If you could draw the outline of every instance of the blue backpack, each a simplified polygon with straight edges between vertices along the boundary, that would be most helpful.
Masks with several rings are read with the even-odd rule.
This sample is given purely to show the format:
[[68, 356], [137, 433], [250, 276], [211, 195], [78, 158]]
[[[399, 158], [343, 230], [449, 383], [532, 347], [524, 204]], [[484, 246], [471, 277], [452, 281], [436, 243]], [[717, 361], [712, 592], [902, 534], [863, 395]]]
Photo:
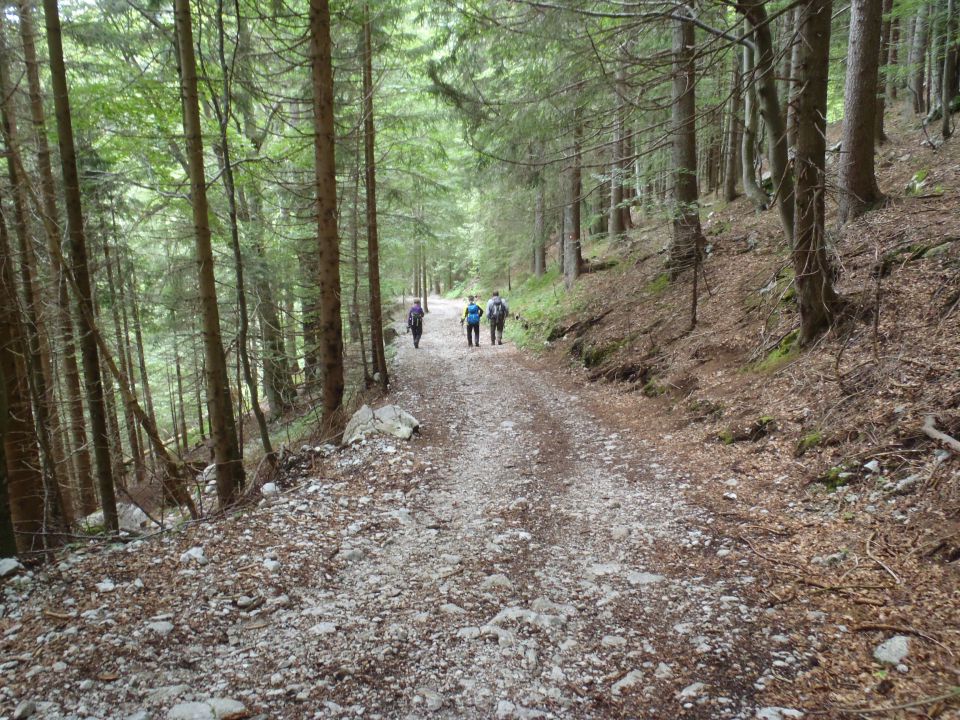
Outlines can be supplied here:
[[467, 307], [467, 323], [470, 325], [476, 325], [480, 323], [481, 309], [476, 303], [470, 303]]

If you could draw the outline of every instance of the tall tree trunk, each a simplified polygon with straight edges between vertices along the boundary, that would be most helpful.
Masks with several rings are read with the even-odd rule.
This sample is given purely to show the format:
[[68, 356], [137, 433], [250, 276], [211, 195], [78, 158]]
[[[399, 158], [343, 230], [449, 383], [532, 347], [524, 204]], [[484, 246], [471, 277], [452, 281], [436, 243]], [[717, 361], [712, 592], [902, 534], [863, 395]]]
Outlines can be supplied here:
[[[369, 322], [374, 371], [379, 377], [380, 386], [385, 389], [390, 385], [384, 349], [380, 270], [376, 185], [375, 129], [373, 109], [372, 50], [372, 33], [369, 4], [364, 3], [363, 41], [363, 96], [364, 142], [368, 256], [368, 278], [370, 309]], [[319, 69], [315, 63], [315, 72]], [[327, 3], [323, 2], [324, 10]]]
[[767, 134], [767, 154], [774, 185], [774, 191], [784, 233], [788, 242], [792, 240], [794, 221], [793, 176], [789, 163], [786, 130], [777, 93], [774, 62], [775, 56], [764, 0], [738, 0], [737, 6], [751, 24], [758, 55], [754, 59], [757, 90]]
[[63, 360], [64, 378], [69, 411], [73, 474], [79, 489], [81, 514], [88, 515], [96, 509], [96, 498], [93, 482], [92, 462], [88, 449], [79, 366], [77, 361], [67, 284], [59, 260], [62, 235], [56, 199], [56, 189], [50, 158], [39, 66], [36, 50], [32, 3], [28, 0], [19, 2], [19, 27], [29, 92], [30, 108], [42, 200], [40, 208], [51, 266], [51, 276], [56, 285], [57, 322], [61, 341], [60, 356]]
[[898, 68], [898, 54], [901, 38], [901, 26], [899, 18], [893, 18], [891, 22], [891, 34], [889, 52], [886, 62], [887, 69], [886, 80], [886, 98], [892, 103], [896, 101], [898, 96], [898, 87], [899, 77], [897, 72]]
[[[800, 89], [798, 78], [800, 71], [800, 56], [801, 44], [795, 39], [791, 48], [791, 68], [787, 117], [788, 149], [795, 148], [797, 131], [796, 96]], [[794, 9], [792, 16], [792, 26], [798, 29], [803, 11], [802, 5]]]
[[914, 114], [924, 114], [926, 109], [924, 86], [925, 70], [925, 64], [928, 42], [928, 6], [927, 2], [922, 2], [917, 10], [912, 41], [909, 56], [909, 73], [908, 88], [912, 97]]
[[741, 178], [742, 158], [740, 151], [742, 130], [741, 112], [742, 104], [742, 85], [739, 59], [735, 52], [732, 72], [727, 133], [726, 164], [724, 171], [724, 199], [728, 202], [734, 201], [738, 197], [737, 186]]
[[[120, 307], [121, 303], [116, 288], [124, 284], [115, 282], [113, 269], [114, 263], [110, 253], [109, 240], [103, 243], [104, 262], [107, 272], [111, 309], [116, 347], [119, 358], [121, 372], [132, 381], [133, 375], [132, 369], [128, 363], [128, 355], [125, 350], [129, 344], [128, 339], [125, 335], [120, 316]], [[134, 476], [137, 484], [142, 486], [146, 481], [146, 469], [137, 436], [137, 425], [129, 404], [124, 402], [124, 423], [134, 469]]]
[[98, 349], [93, 333], [92, 321], [94, 317], [90, 275], [88, 266], [83, 217], [64, 60], [57, 0], [43, 0], [58, 138], [63, 176], [73, 274], [77, 283], [81, 333], [80, 342], [88, 409], [90, 416], [101, 506], [103, 510], [105, 528], [113, 534], [119, 532], [115, 494], [110, 462], [108, 432]]
[[536, 277], [542, 277], [546, 270], [546, 239], [545, 216], [545, 185], [542, 168], [538, 168], [537, 174], [534, 216], [534, 246], [533, 250], [534, 264], [534, 273]]
[[676, 278], [686, 268], [695, 266], [703, 240], [699, 214], [699, 193], [697, 181], [696, 112], [695, 86], [696, 82], [695, 36], [693, 23], [685, 20], [673, 20], [673, 44], [672, 149], [674, 206], [673, 211], [673, 239], [670, 246], [668, 264], [672, 278]]
[[[626, 230], [623, 208], [624, 200], [624, 148], [626, 93], [625, 68], [626, 57], [621, 57], [616, 73], [614, 87], [616, 98], [614, 113], [614, 119], [610, 187], [610, 201], [608, 231], [612, 239], [619, 238]], [[621, 56], [625, 53], [621, 47]]]
[[174, 0], [174, 14], [181, 75], [181, 95], [185, 138], [191, 186], [191, 201], [195, 234], [199, 294], [203, 327], [204, 354], [206, 368], [207, 394], [216, 467], [217, 492], [221, 510], [230, 507], [238, 501], [245, 479], [231, 397], [225, 356], [221, 336], [208, 209], [198, 98], [190, 0]]
[[944, 36], [944, 55], [942, 67], [942, 77], [941, 96], [942, 106], [941, 129], [943, 139], [947, 140], [952, 136], [951, 118], [951, 106], [953, 98], [954, 77], [956, 60], [956, 48], [954, 8], [954, 0], [947, 0]]
[[52, 368], [52, 359], [43, 307], [44, 299], [39, 283], [36, 258], [28, 225], [27, 182], [19, 150], [18, 128], [12, 106], [13, 89], [10, 83], [8, 69], [8, 53], [3, 36], [5, 31], [0, 21], [0, 107], [2, 111], [2, 135], [6, 149], [8, 172], [13, 193], [14, 218], [20, 258], [20, 274], [23, 291], [24, 327], [24, 341], [27, 352], [26, 365], [39, 445], [45, 491], [45, 524], [52, 532], [64, 523], [63, 506], [61, 473], [65, 463], [62, 447], [59, 443], [60, 428], [55, 393], [55, 381]]
[[[228, 127], [232, 117], [231, 68], [226, 56], [226, 35], [223, 16], [223, 0], [218, 0], [216, 7], [217, 53], [220, 65], [221, 85], [219, 98], [211, 87], [211, 93], [214, 97], [214, 108], [217, 115], [219, 131], [219, 144], [218, 153], [222, 162], [224, 188], [227, 199], [231, 244], [233, 253], [239, 321], [237, 350], [243, 378], [250, 394], [251, 408], [255, 417], [265, 457], [272, 466], [276, 461], [276, 454], [273, 449], [265, 416], [259, 400], [258, 389], [249, 357], [249, 315], [246, 296], [244, 265], [241, 248], [237, 204], [237, 193], [228, 134]], [[242, 449], [242, 440], [238, 439], [238, 446]]]
[[744, 104], [744, 125], [742, 134], [741, 159], [742, 176], [745, 194], [758, 209], [765, 210], [768, 206], [768, 197], [757, 181], [757, 165], [756, 160], [757, 134], [759, 122], [759, 115], [756, 91], [756, 78], [753, 49], [745, 45], [742, 50], [743, 60]]
[[[335, 134], [329, 4], [327, 0], [310, 0], [310, 54], [312, 77], [314, 118], [315, 192], [318, 237], [317, 246], [317, 281], [320, 291], [319, 326], [319, 352], [323, 373], [322, 409], [324, 422], [332, 427], [341, 408], [344, 391], [344, 377], [339, 250], [335, 161]], [[374, 273], [380, 259], [376, 254], [370, 261], [370, 274]], [[376, 240], [372, 240], [369, 247], [377, 248]], [[381, 374], [381, 382], [386, 384], [386, 376]], [[374, 333], [373, 342], [377, 343], [378, 337]], [[382, 331], [379, 340], [382, 344]]]
[[801, 345], [809, 344], [830, 325], [837, 303], [827, 252], [825, 232], [825, 200], [826, 188], [825, 167], [827, 94], [832, 0], [811, 0], [805, 6], [801, 27], [801, 90], [797, 97], [799, 126], [795, 160], [797, 169], [796, 212], [797, 223], [792, 255], [801, 323], [799, 340]]
[[[114, 258], [117, 277], [122, 280], [117, 284], [122, 328], [121, 336], [124, 344], [118, 346], [118, 351], [123, 359], [128, 370], [127, 375], [131, 385], [131, 391], [136, 398], [137, 392], [136, 374], [131, 337], [131, 330], [127, 308], [128, 304], [126, 288], [126, 282], [122, 282], [123, 274], [123, 269], [119, 254]], [[146, 477], [146, 452], [143, 440], [142, 429], [130, 410], [127, 419], [128, 425], [132, 425], [133, 431], [132, 437], [136, 440], [135, 468], [139, 478], [140, 468], [143, 468], [144, 481]], [[125, 402], [125, 408], [129, 408], [129, 404]], [[120, 363], [122, 368], [124, 363]]]
[[[1, 203], [0, 205], [0, 377], [4, 381], [0, 391], [0, 405], [4, 405], [0, 420], [4, 465], [3, 482], [7, 503], [0, 512], [9, 511], [17, 552], [25, 555], [45, 548], [45, 496], [35, 435], [25, 361], [26, 349], [17, 310], [20, 304], [16, 292], [13, 268], [13, 260]], [[7, 531], [2, 538], [5, 552], [9, 552], [9, 537]]]
[[839, 219], [842, 224], [856, 218], [882, 201], [883, 196], [878, 187], [874, 167], [874, 146], [878, 71], [877, 62], [880, 48], [883, 0], [852, 0], [844, 102], [845, 114], [843, 124], [839, 170], [840, 192]]
[[888, 83], [887, 76], [891, 71], [888, 61], [890, 53], [891, 37], [891, 20], [889, 15], [893, 7], [893, 0], [882, 0], [883, 4], [882, 13], [881, 32], [878, 64], [884, 70], [877, 78], [877, 94], [874, 129], [874, 142], [877, 147], [887, 142], [884, 123], [885, 119], [886, 102]]
[[573, 154], [568, 172], [568, 195], [565, 207], [565, 219], [566, 233], [564, 237], [564, 262], [563, 266], [565, 285], [569, 289], [573, 286], [580, 274], [582, 264], [581, 245], [581, 204], [582, 192], [581, 169], [581, 136], [582, 132], [581, 111], [579, 107], [575, 111], [574, 141]]

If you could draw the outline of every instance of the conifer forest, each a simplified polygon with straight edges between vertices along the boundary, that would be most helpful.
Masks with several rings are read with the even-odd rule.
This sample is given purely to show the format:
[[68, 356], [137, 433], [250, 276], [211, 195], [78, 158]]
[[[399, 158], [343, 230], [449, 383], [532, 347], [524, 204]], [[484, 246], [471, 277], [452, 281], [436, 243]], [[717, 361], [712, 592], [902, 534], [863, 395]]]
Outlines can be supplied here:
[[[954, 0], [377, 0], [15, 0], [0, 12], [0, 512], [0, 718], [760, 718], [960, 718], [960, 148], [960, 22]], [[469, 339], [473, 298], [482, 314], [477, 341]]]

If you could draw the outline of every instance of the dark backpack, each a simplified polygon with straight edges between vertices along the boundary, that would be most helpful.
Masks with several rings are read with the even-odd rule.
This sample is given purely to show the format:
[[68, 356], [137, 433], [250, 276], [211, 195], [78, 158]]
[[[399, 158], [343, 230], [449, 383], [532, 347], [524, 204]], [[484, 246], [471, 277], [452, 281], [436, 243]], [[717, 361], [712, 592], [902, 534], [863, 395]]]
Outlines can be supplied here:
[[410, 318], [410, 327], [413, 329], [418, 329], [422, 328], [424, 313], [422, 309], [419, 312], [415, 310], [411, 311]]
[[471, 325], [479, 324], [482, 311], [480, 307], [475, 303], [470, 303], [467, 307], [467, 323]]
[[491, 320], [498, 320], [505, 315], [505, 311], [504, 304], [501, 298], [497, 297], [494, 300], [491, 306], [490, 314], [489, 316]]

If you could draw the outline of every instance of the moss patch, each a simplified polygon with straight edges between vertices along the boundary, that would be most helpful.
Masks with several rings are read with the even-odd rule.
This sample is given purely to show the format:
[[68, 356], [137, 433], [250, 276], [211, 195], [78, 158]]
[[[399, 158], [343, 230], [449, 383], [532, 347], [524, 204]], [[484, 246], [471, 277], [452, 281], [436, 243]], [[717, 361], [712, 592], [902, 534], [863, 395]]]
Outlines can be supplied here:
[[795, 450], [795, 454], [798, 458], [803, 455], [809, 450], [821, 444], [824, 438], [822, 431], [817, 430], [804, 435], [798, 442]]
[[784, 337], [782, 341], [761, 360], [754, 364], [754, 371], [762, 373], [772, 373], [791, 361], [797, 357], [799, 353], [799, 345], [797, 341], [799, 336], [799, 329], [796, 329]]
[[661, 273], [645, 285], [644, 291], [652, 295], [658, 295], [664, 293], [669, 286], [670, 282], [669, 274], [665, 273]]

